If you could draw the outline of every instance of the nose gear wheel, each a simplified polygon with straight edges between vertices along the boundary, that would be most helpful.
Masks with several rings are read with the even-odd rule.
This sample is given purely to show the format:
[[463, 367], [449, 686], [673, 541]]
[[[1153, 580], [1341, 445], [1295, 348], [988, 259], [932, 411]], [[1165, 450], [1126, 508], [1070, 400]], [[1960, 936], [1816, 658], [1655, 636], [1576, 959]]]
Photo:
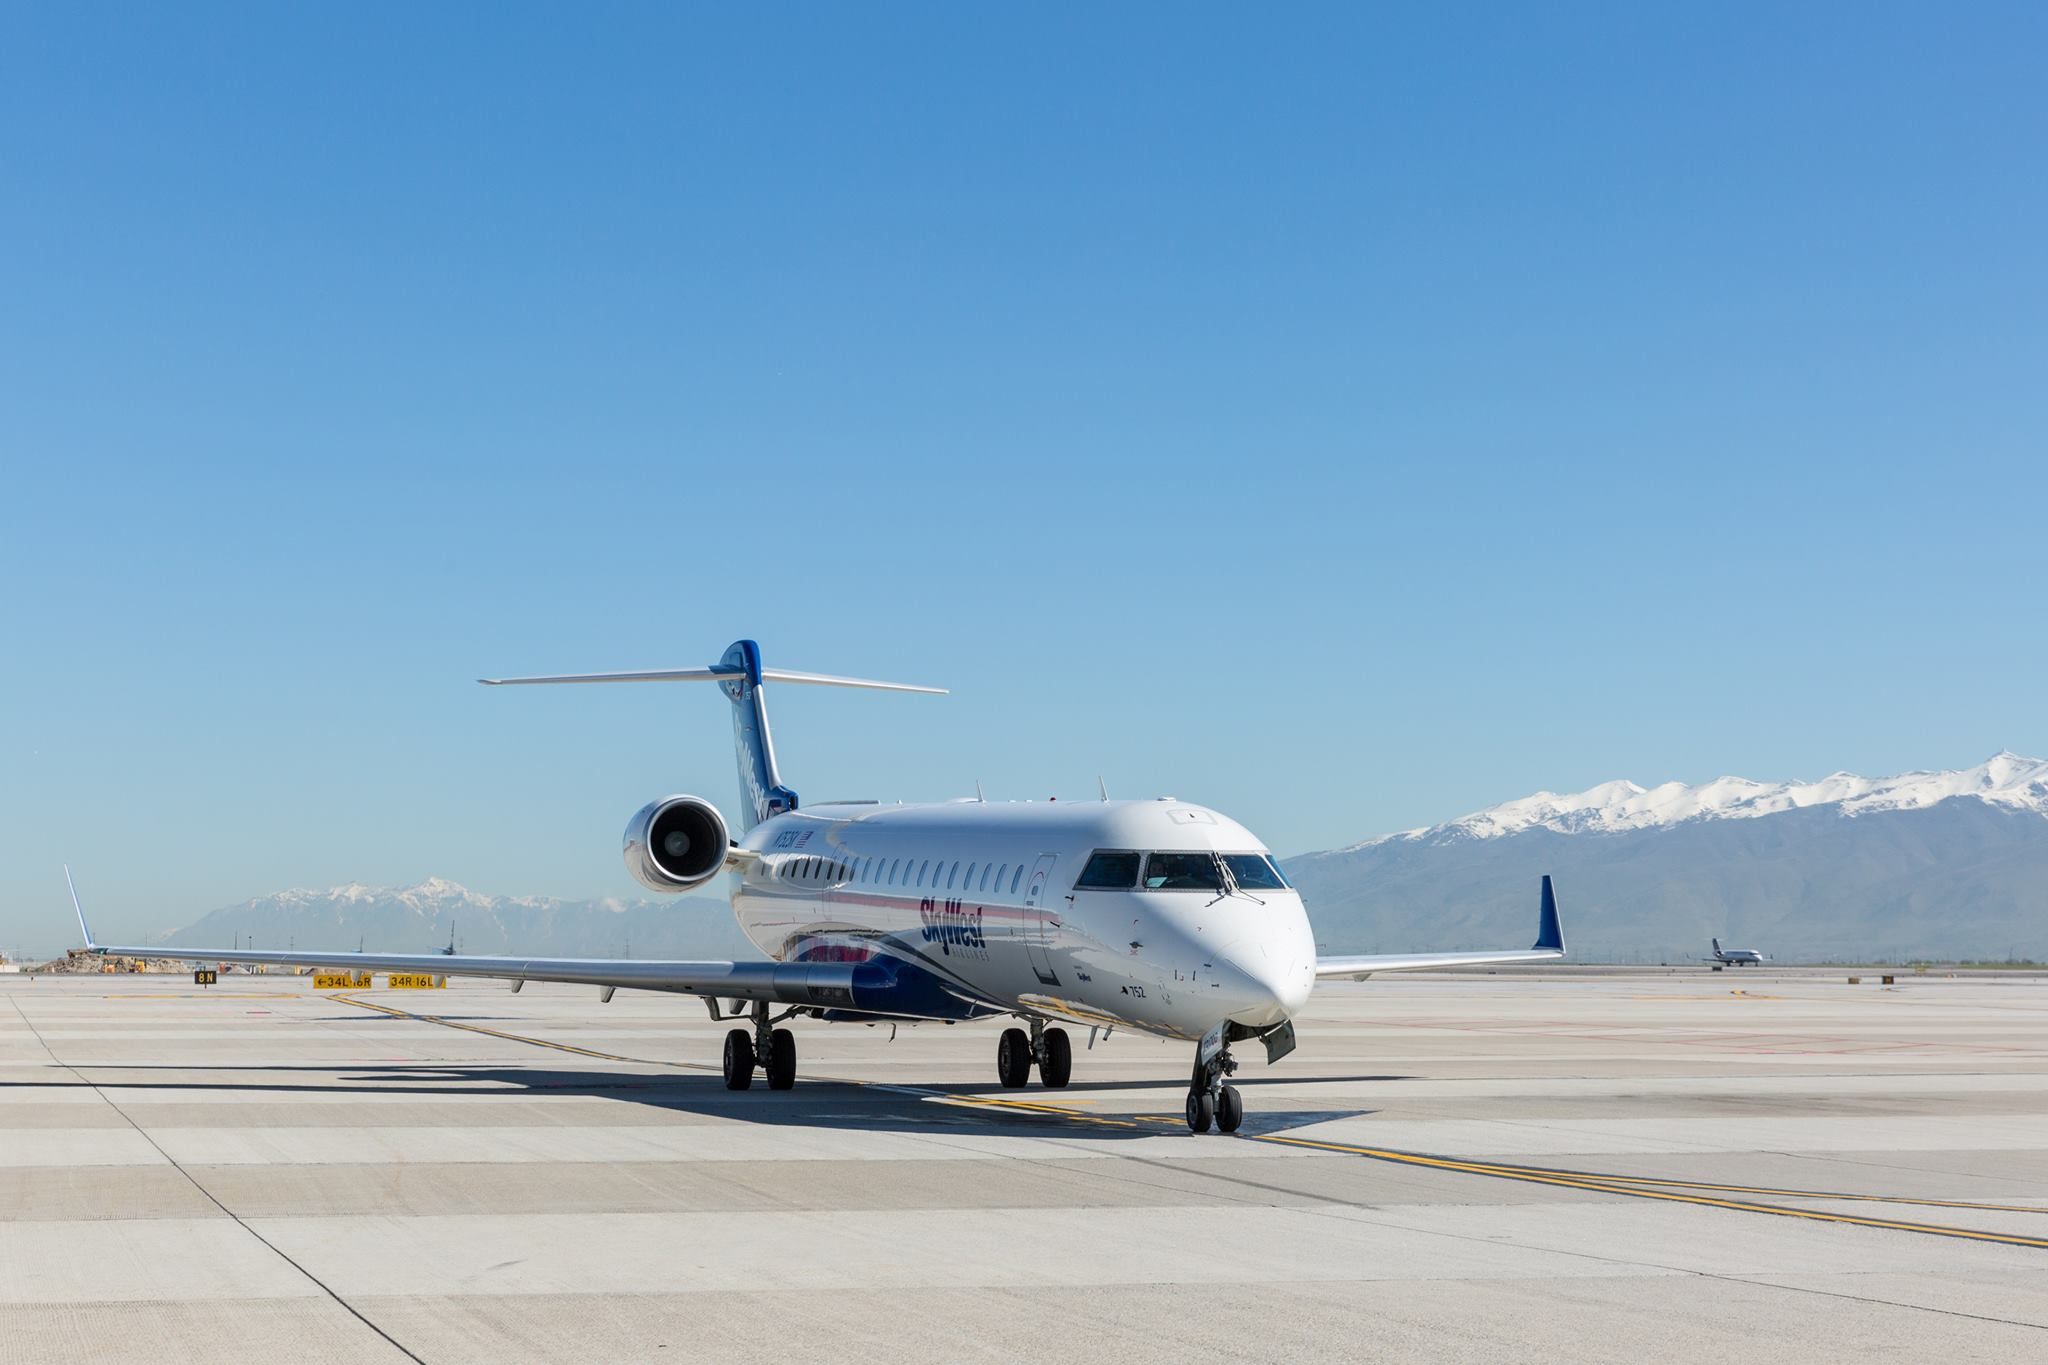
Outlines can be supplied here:
[[1191, 1132], [1200, 1135], [1213, 1129], [1226, 1134], [1237, 1132], [1243, 1120], [1243, 1102], [1235, 1088], [1225, 1083], [1224, 1078], [1237, 1070], [1238, 1064], [1231, 1056], [1226, 1043], [1207, 1064], [1198, 1061], [1193, 1071], [1185, 1109], [1186, 1121]]
[[1242, 1123], [1244, 1113], [1242, 1099], [1234, 1086], [1225, 1084], [1218, 1089], [1215, 1106], [1215, 1120], [1217, 1131], [1227, 1134], [1236, 1132]]

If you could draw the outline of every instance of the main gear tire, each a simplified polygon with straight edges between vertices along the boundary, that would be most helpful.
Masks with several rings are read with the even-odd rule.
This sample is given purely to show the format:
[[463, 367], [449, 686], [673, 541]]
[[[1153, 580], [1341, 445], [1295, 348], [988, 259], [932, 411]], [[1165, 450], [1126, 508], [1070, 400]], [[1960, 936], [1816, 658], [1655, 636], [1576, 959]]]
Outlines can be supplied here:
[[771, 1034], [769, 1054], [765, 1064], [769, 1088], [773, 1090], [790, 1090], [795, 1083], [797, 1064], [797, 1048], [792, 1032], [784, 1028], [777, 1028]]
[[1022, 1028], [1005, 1029], [999, 1041], [997, 1062], [998, 1078], [1003, 1087], [1013, 1089], [1022, 1088], [1028, 1083], [1032, 1062], [1029, 1037]]
[[751, 1032], [745, 1029], [734, 1028], [726, 1035], [722, 1063], [724, 1082], [726, 1089], [738, 1091], [751, 1089], [757, 1062]]
[[1072, 1069], [1072, 1050], [1070, 1038], [1064, 1029], [1055, 1027], [1045, 1030], [1042, 1039], [1044, 1055], [1040, 1063], [1040, 1079], [1043, 1086], [1056, 1089], [1063, 1088], [1069, 1083]]

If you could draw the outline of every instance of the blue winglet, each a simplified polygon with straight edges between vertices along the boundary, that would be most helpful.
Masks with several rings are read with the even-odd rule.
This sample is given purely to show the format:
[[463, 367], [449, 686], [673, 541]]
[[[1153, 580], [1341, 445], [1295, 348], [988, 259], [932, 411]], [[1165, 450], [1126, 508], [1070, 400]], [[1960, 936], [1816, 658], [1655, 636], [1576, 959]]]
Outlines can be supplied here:
[[68, 887], [85, 945], [88, 950], [96, 950], [96, 946], [82, 909], [68, 865], [65, 865], [65, 873]]
[[1564, 952], [1564, 945], [1559, 916], [1550, 876], [1546, 873], [1541, 879], [1541, 901], [1539, 919], [1539, 932], [1533, 950]]

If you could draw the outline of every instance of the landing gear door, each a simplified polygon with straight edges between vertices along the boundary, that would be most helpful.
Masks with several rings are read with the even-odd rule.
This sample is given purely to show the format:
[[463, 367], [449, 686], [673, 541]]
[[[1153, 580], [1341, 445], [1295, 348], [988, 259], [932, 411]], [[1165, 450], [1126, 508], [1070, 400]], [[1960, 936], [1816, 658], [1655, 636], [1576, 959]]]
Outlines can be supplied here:
[[1046, 905], [1046, 891], [1051, 871], [1057, 859], [1057, 854], [1047, 853], [1039, 856], [1029, 877], [1025, 898], [1026, 911], [1023, 933], [1028, 960], [1039, 984], [1057, 987], [1060, 983], [1052, 965], [1048, 950], [1060, 921]]
[[1296, 1036], [1293, 1022], [1289, 1019], [1261, 1036], [1266, 1049], [1268, 1064], [1272, 1064], [1296, 1049]]

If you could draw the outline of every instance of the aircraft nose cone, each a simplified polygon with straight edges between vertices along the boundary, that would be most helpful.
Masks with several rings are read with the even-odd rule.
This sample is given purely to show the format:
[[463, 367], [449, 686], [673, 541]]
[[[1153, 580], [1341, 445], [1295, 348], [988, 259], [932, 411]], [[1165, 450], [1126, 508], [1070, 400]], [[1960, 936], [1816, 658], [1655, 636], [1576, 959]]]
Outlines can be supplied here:
[[1263, 965], [1264, 969], [1254, 974], [1261, 988], [1269, 995], [1281, 1018], [1290, 1017], [1302, 1009], [1308, 998], [1313, 979], [1313, 964], [1290, 955], [1285, 957], [1271, 958]]
[[1265, 951], [1254, 950], [1231, 959], [1228, 965], [1231, 1005], [1229, 1019], [1255, 1028], [1280, 1023], [1299, 1011], [1308, 999], [1313, 967], [1295, 960], [1296, 954], [1275, 952], [1270, 947]]

